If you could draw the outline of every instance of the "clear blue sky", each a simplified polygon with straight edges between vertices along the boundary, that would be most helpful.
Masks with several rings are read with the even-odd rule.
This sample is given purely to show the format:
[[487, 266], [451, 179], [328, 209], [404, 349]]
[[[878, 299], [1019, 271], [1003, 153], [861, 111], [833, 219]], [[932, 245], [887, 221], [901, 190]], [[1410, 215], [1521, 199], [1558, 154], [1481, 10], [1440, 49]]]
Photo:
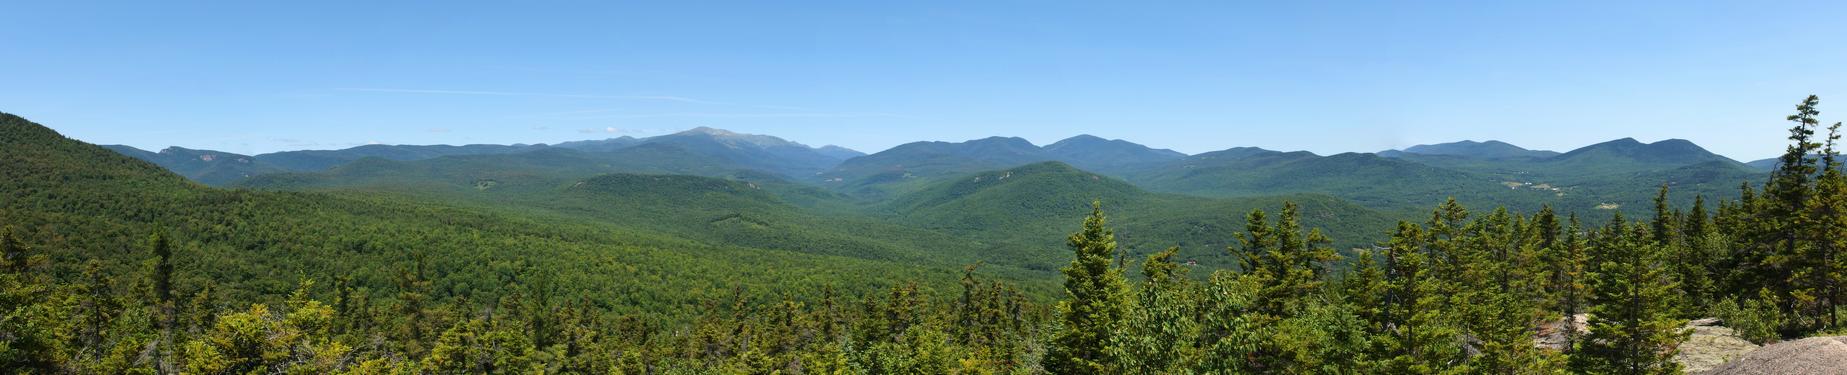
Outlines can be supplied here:
[[1194, 153], [1241, 146], [1334, 153], [1468, 139], [1498, 139], [1533, 148], [1564, 149], [1626, 136], [1646, 141], [1683, 137], [1740, 160], [1768, 157], [1780, 151], [1784, 116], [1804, 94], [1822, 94], [1824, 121], [1847, 120], [1847, 6], [1840, 2], [1373, 2], [1116, 2], [1002, 1], [879, 2], [518, 2], [398, 4], [258, 1], [237, 3], [30, 1], [9, 3], [0, 33], [0, 111], [23, 115], [84, 141], [156, 149], [170, 145], [248, 153], [310, 148], [339, 148], [371, 142], [401, 144], [528, 143], [660, 134], [701, 125], [772, 135], [814, 145], [836, 144], [871, 152], [914, 140], [963, 140], [994, 135], [1022, 136], [1041, 145], [1082, 132]]

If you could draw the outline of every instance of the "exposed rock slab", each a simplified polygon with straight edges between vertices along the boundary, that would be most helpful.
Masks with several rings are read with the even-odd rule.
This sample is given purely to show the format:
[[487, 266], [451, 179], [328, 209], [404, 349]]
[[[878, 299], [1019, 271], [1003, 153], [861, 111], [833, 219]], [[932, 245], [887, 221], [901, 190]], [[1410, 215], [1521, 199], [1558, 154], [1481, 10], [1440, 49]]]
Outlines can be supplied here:
[[1752, 351], [1734, 361], [1728, 362], [1705, 373], [1729, 375], [1756, 374], [1847, 374], [1847, 336], [1832, 336], [1828, 337], [1814, 337], [1778, 343], [1762, 347]]
[[1709, 318], [1690, 321], [1688, 326], [1693, 332], [1678, 348], [1680, 352], [1674, 357], [1674, 361], [1680, 364], [1686, 373], [1695, 374], [1706, 372], [1723, 364], [1741, 358], [1750, 352], [1759, 348], [1759, 346], [1737, 336], [1733, 329], [1718, 325], [1721, 323], [1718, 319]]

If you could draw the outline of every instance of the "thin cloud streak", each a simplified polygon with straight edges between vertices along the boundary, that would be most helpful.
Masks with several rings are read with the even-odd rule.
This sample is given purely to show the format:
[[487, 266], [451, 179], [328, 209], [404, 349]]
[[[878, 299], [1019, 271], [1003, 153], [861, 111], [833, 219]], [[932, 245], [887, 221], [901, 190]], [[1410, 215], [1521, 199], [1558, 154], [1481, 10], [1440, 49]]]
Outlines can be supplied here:
[[724, 103], [678, 96], [662, 95], [603, 95], [548, 93], [518, 92], [426, 89], [377, 88], [337, 88], [336, 90], [347, 91], [393, 93], [424, 94], [453, 95], [508, 96], [575, 98], [668, 101], [685, 103], [723, 105]]

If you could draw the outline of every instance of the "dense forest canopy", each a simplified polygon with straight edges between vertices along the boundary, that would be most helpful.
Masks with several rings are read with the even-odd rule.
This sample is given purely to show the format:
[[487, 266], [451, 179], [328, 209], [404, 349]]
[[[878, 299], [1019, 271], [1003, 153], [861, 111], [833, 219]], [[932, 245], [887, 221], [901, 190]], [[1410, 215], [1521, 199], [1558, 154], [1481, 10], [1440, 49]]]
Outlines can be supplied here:
[[[1847, 273], [1847, 184], [1837, 147], [1840, 123], [1824, 127], [1812, 95], [1790, 117], [1789, 146], [1767, 178], [1722, 159], [1658, 169], [1642, 158], [1585, 170], [1599, 156], [1649, 148], [1692, 153], [1682, 143], [1617, 143], [1556, 155], [1493, 147], [1494, 164], [1442, 154], [1320, 156], [1247, 150], [1238, 157], [1187, 156], [1088, 138], [1046, 149], [1001, 138], [986, 141], [1016, 158], [994, 169], [995, 159], [957, 159], [931, 150], [955, 145], [923, 144], [906, 151], [930, 155], [938, 180], [884, 175], [876, 153], [826, 174], [822, 165], [852, 157], [750, 137], [756, 168], [713, 168], [698, 134], [605, 152], [547, 149], [405, 160], [358, 158], [324, 171], [245, 178], [237, 190], [203, 186], [143, 160], [70, 139], [16, 115], [0, 117], [0, 373], [879, 373], [1149, 373], [1562, 373], [1657, 374], [1683, 371], [1674, 359], [1689, 319], [1715, 317], [1757, 343], [1838, 332]], [[1571, 192], [1649, 203], [1602, 211], [1516, 185], [1475, 189], [1511, 164], [1556, 181], [1626, 181]], [[1087, 143], [1149, 163], [1179, 163], [1160, 168], [1110, 164], [1074, 151]], [[1337, 181], [1319, 170], [1372, 170], [1358, 179], [1399, 178], [1391, 185]], [[670, 166], [646, 171], [623, 155], [673, 156]], [[816, 173], [852, 186], [830, 186], [790, 176]], [[800, 163], [770, 163], [775, 153], [793, 154]]]

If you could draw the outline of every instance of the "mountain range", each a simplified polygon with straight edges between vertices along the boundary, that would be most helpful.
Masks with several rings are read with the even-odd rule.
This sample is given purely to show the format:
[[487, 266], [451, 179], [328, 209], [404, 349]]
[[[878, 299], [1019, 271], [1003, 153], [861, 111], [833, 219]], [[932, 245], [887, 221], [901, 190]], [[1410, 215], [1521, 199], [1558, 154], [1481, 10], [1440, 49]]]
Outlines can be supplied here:
[[151, 162], [207, 185], [224, 186], [259, 174], [288, 172], [318, 172], [366, 158], [376, 158], [395, 161], [416, 161], [451, 156], [516, 154], [553, 149], [562, 149], [596, 153], [614, 152], [645, 145], [666, 145], [749, 168], [794, 176], [807, 176], [833, 166], [844, 160], [863, 155], [857, 151], [837, 146], [811, 147], [772, 136], [744, 134], [706, 127], [701, 127], [682, 132], [647, 138], [624, 137], [599, 140], [565, 142], [554, 145], [539, 144], [487, 145], [366, 145], [337, 150], [308, 150], [275, 152], [255, 155], [243, 155], [218, 151], [170, 147], [158, 152], [151, 152], [124, 145], [108, 145], [103, 147]]
[[[80, 238], [100, 249], [128, 246], [146, 234], [110, 229], [167, 225], [202, 238], [219, 238], [194, 267], [223, 271], [234, 281], [305, 268], [357, 273], [359, 281], [381, 285], [392, 277], [368, 265], [406, 263], [409, 255], [389, 251], [409, 243], [438, 242], [444, 270], [480, 270], [472, 264], [546, 269], [598, 287], [580, 291], [604, 300], [648, 299], [620, 305], [677, 305], [723, 293], [712, 286], [732, 281], [773, 286], [766, 293], [812, 287], [815, 282], [791, 281], [785, 275], [838, 275], [863, 293], [900, 278], [950, 286], [962, 265], [985, 264], [983, 273], [1019, 283], [1036, 296], [1050, 295], [1059, 265], [1069, 258], [1062, 240], [1095, 203], [1103, 204], [1129, 260], [1175, 245], [1182, 260], [1208, 269], [1236, 267], [1231, 248], [1248, 212], [1298, 203], [1304, 224], [1330, 233], [1339, 249], [1372, 247], [1400, 220], [1424, 220], [1433, 206], [1452, 197], [1482, 210], [1497, 205], [1527, 212], [1546, 205], [1596, 221], [1608, 210], [1644, 216], [1659, 185], [1671, 185], [1670, 199], [1683, 206], [1699, 194], [1714, 199], [1732, 196], [1739, 183], [1762, 181], [1768, 174], [1679, 140], [1642, 143], [1626, 138], [1559, 153], [1528, 151], [1497, 141], [1409, 147], [1398, 152], [1319, 154], [1240, 147], [1192, 155], [1116, 140], [1081, 135], [1040, 147], [1021, 138], [993, 137], [960, 142], [914, 142], [871, 154], [707, 128], [648, 138], [629, 137], [548, 145], [372, 146], [251, 156], [174, 147], [157, 152], [87, 145], [8, 114], [0, 138], [9, 195], [0, 208], [22, 225], [54, 231], [48, 238]], [[763, 265], [800, 272], [734, 272]], [[287, 285], [247, 285], [240, 288], [275, 292]], [[440, 281], [445, 289], [468, 290], [464, 281]], [[475, 280], [486, 276], [458, 272], [455, 280]], [[647, 275], [602, 274], [613, 268]]]
[[1500, 141], [1470, 141], [1412, 146], [1399, 150], [1328, 155], [1238, 147], [1193, 155], [1083, 134], [1041, 146], [1018, 137], [992, 137], [959, 142], [928, 141], [908, 143], [868, 155], [833, 145], [817, 148], [775, 137], [703, 127], [672, 134], [643, 138], [626, 137], [543, 145], [369, 145], [340, 150], [290, 151], [251, 156], [175, 147], [152, 153], [118, 145], [108, 148], [154, 163], [207, 185], [279, 189], [398, 186], [418, 186], [421, 180], [451, 181], [447, 188], [471, 189], [478, 184], [514, 188], [538, 179], [549, 183], [608, 173], [675, 174], [735, 179], [745, 176], [842, 196], [847, 205], [882, 204], [926, 189], [941, 181], [1045, 162], [1058, 162], [1075, 169], [1113, 178], [1146, 191], [1216, 198], [1254, 197], [1304, 193], [1329, 195], [1373, 209], [1394, 212], [1416, 211], [1451, 197], [1472, 201], [1491, 201], [1522, 210], [1544, 205], [1581, 210], [1644, 207], [1654, 186], [1672, 185], [1676, 201], [1690, 201], [1694, 195], [1725, 195], [1742, 182], [1762, 179], [1764, 162], [1742, 163], [1712, 153], [1688, 141], [1675, 139], [1644, 143], [1628, 137], [1562, 152], [1531, 150]]

